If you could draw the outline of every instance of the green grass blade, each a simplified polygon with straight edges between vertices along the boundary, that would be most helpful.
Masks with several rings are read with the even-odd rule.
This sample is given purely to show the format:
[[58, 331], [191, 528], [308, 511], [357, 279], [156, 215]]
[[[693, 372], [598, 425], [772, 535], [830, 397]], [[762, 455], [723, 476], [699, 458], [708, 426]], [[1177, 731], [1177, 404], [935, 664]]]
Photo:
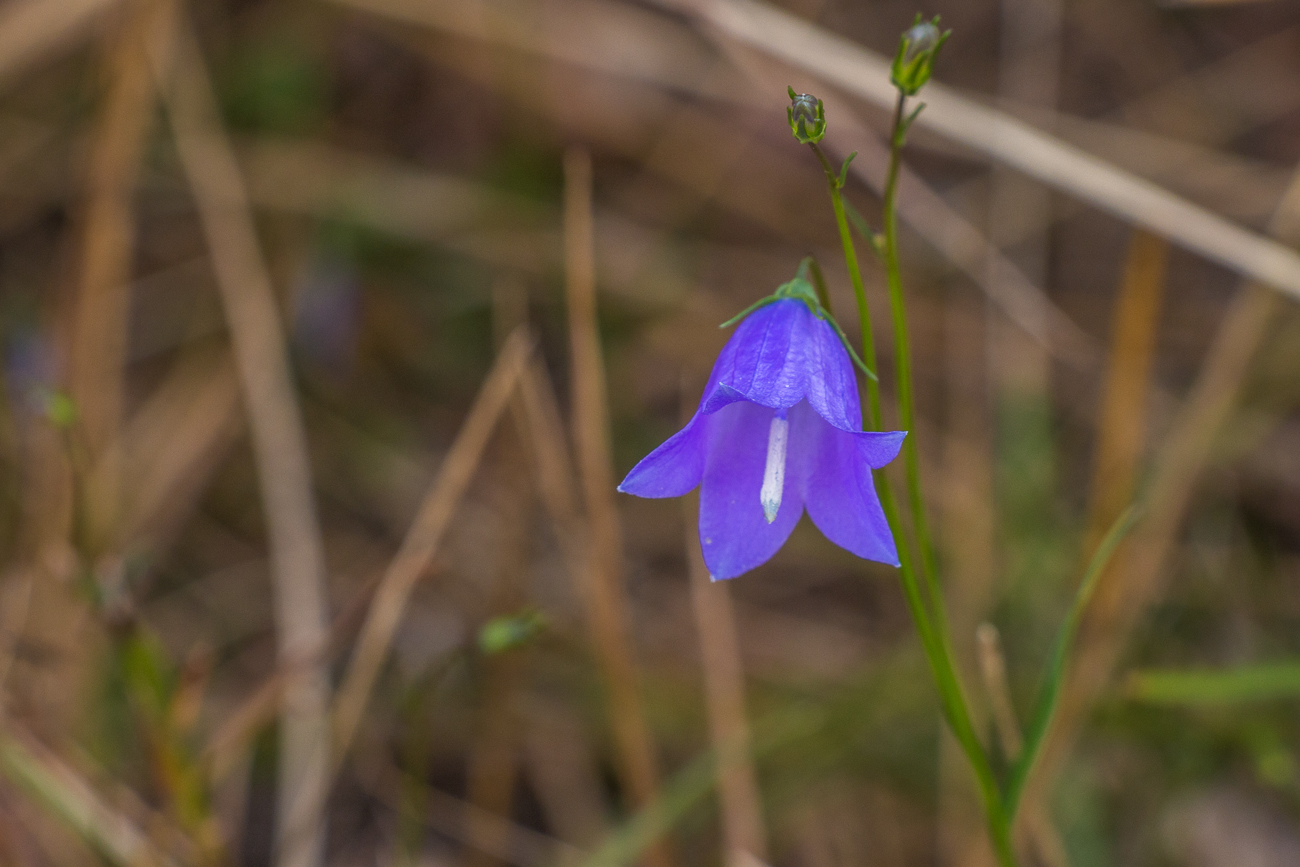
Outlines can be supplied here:
[[1125, 692], [1130, 699], [1149, 704], [1199, 706], [1229, 705], [1289, 698], [1300, 698], [1300, 661], [1257, 664], [1228, 669], [1196, 669], [1172, 671], [1150, 670], [1134, 672], [1127, 680]]
[[1059, 631], [1048, 665], [1035, 713], [1025, 737], [1025, 746], [1012, 769], [1005, 796], [1005, 806], [1009, 821], [1014, 821], [1023, 787], [1040, 753], [1043, 741], [1052, 721], [1066, 670], [1066, 665], [1075, 635], [1098, 582], [1118, 545], [1133, 527], [1140, 516], [1137, 506], [1130, 506], [1110, 527], [1089, 564], [1071, 607]]

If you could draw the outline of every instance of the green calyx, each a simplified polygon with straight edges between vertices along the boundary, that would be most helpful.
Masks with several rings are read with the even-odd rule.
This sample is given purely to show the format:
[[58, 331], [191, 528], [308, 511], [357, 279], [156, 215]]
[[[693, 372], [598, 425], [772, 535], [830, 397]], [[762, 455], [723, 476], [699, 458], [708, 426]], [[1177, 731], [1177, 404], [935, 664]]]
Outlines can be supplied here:
[[854, 349], [840, 326], [822, 304], [813, 286], [806, 277], [810, 267], [811, 257], [807, 257], [800, 266], [798, 276], [782, 285], [771, 295], [761, 299], [719, 326], [722, 330], [733, 326], [758, 309], [781, 300], [795, 299], [803, 302], [815, 316], [829, 324], [836, 334], [855, 365], [872, 381], [878, 381], [878, 377], [862, 360]]
[[918, 12], [914, 25], [902, 34], [899, 47], [891, 66], [891, 78], [894, 85], [906, 96], [913, 96], [928, 82], [937, 53], [952, 31], [940, 31], [938, 15], [929, 21], [924, 21]]

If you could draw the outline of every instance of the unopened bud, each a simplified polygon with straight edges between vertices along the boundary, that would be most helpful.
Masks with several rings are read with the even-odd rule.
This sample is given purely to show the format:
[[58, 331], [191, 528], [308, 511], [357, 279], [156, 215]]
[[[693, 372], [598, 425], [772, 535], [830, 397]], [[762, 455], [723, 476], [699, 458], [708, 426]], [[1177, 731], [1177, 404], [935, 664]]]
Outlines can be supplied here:
[[922, 21], [918, 14], [916, 23], [902, 34], [899, 48], [892, 65], [892, 82], [907, 96], [915, 95], [929, 79], [935, 57], [951, 31], [940, 31], [937, 25], [939, 20], [937, 16], [931, 21]]
[[823, 104], [821, 100], [809, 94], [797, 94], [791, 86], [787, 90], [792, 103], [787, 109], [788, 119], [792, 133], [797, 140], [805, 144], [819, 142], [825, 135], [826, 124]]
[[903, 39], [905, 46], [904, 63], [910, 63], [923, 53], [930, 52], [936, 48], [941, 38], [941, 34], [937, 26], [932, 22], [922, 22], [915, 25], [904, 33]]

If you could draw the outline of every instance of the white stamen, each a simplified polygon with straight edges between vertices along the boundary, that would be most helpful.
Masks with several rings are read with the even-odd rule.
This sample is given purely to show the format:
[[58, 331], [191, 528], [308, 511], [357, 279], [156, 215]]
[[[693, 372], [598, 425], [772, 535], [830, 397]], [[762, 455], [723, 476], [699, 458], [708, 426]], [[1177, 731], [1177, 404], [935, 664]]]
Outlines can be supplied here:
[[786, 463], [789, 422], [782, 414], [772, 418], [770, 429], [766, 462], [760, 496], [767, 522], [771, 523], [775, 520], [782, 501]]

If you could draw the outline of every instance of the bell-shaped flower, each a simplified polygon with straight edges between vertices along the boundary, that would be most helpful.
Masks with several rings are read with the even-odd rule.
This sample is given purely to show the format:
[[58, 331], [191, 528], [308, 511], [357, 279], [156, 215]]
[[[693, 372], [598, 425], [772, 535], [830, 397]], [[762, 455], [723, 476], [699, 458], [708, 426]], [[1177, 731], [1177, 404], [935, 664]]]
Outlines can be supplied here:
[[806, 508], [814, 523], [830, 541], [863, 558], [898, 565], [897, 549], [874, 488], [871, 470], [888, 464], [898, 453], [906, 432], [863, 432], [857, 382], [843, 335], [822, 311], [809, 287], [799, 298], [779, 292], [744, 318], [718, 357], [697, 411], [686, 426], [635, 465], [618, 490], [643, 497], [676, 497], [700, 486], [699, 530], [704, 559], [714, 580], [731, 578], [765, 563], [784, 544]]

